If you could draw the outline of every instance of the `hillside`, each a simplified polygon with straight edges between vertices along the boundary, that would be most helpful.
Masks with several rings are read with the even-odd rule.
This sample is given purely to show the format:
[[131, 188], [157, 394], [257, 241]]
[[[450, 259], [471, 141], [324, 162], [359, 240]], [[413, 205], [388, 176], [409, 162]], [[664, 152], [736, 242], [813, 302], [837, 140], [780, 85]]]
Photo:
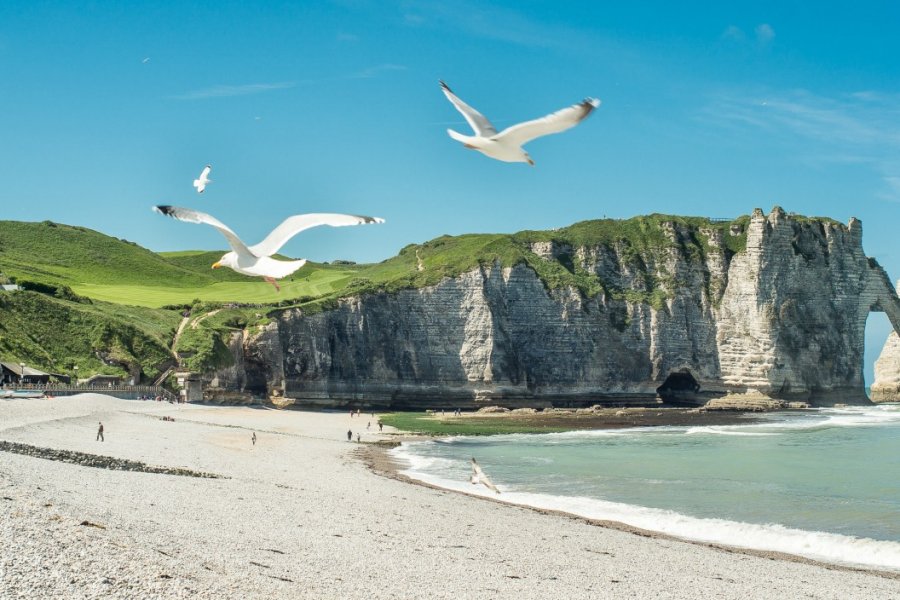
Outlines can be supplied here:
[[215, 280], [210, 275], [178, 266], [155, 253], [126, 240], [120, 240], [86, 228], [53, 223], [49, 221], [39, 223], [0, 221], [0, 272], [18, 279], [73, 286], [88, 284], [109, 284], [113, 282], [118, 285], [145, 283], [152, 281], [175, 287], [189, 287], [213, 284]]
[[104, 373], [126, 375], [141, 375], [145, 381], [154, 379], [170, 364], [174, 363], [169, 346], [181, 316], [175, 312], [93, 302], [89, 304], [70, 301], [30, 291], [0, 294], [0, 357], [15, 362], [24, 361], [33, 366], [52, 372], [74, 375], [76, 365], [80, 374]]

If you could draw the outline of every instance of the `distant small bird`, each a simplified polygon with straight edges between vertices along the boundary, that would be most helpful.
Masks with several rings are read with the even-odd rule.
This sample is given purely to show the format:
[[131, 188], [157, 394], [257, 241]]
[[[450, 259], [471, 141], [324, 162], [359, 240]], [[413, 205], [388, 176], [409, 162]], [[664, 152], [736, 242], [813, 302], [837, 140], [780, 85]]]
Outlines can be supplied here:
[[383, 223], [384, 219], [376, 217], [326, 213], [319, 213], [296, 215], [289, 217], [277, 227], [261, 242], [253, 246], [246, 246], [232, 230], [211, 215], [190, 209], [165, 205], [153, 206], [154, 211], [184, 222], [207, 224], [215, 228], [223, 234], [231, 248], [220, 260], [213, 264], [212, 268], [228, 267], [241, 274], [262, 277], [280, 291], [276, 279], [284, 278], [301, 268], [308, 260], [283, 261], [270, 258], [290, 239], [304, 230], [321, 225], [327, 225], [335, 227], [374, 223]]
[[470, 481], [474, 486], [480, 483], [500, 495], [500, 490], [494, 485], [486, 475], [473, 457], [471, 460], [472, 464], [472, 473]]
[[197, 190], [198, 193], [203, 193], [207, 184], [212, 183], [208, 176], [211, 170], [211, 165], [206, 165], [199, 176], [199, 178], [193, 181], [193, 185]]
[[150, 57], [146, 57], [140, 61], [144, 64], [146, 64], [150, 62], [151, 58]]
[[441, 88], [446, 96], [464, 117], [474, 131], [475, 136], [467, 136], [450, 129], [446, 130], [450, 137], [462, 143], [467, 148], [477, 150], [489, 157], [506, 162], [526, 162], [534, 167], [534, 162], [528, 153], [523, 150], [521, 146], [536, 138], [564, 131], [573, 127], [582, 121], [596, 108], [600, 105], [600, 100], [587, 98], [580, 103], [558, 111], [541, 118], [513, 125], [498, 133], [494, 127], [483, 115], [456, 96], [444, 82], [440, 81]]

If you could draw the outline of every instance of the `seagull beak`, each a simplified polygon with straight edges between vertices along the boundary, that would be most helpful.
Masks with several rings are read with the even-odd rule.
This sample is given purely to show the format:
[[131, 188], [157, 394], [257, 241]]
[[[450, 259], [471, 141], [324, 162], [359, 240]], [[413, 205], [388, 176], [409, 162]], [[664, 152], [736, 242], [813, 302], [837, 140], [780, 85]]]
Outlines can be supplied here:
[[215, 262], [217, 263], [212, 264], [211, 268], [213, 269], [217, 269], [221, 267], [222, 266], [220, 262]]

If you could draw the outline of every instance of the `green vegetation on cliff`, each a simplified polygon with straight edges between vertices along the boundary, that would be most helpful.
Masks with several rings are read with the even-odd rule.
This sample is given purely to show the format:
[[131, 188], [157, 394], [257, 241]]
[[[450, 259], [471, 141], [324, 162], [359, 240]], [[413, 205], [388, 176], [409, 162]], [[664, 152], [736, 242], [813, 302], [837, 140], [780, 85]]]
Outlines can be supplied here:
[[29, 291], [0, 294], [0, 355], [6, 360], [23, 361], [51, 372], [74, 375], [76, 365], [82, 377], [94, 373], [122, 374], [141, 373], [147, 379], [152, 379], [174, 361], [168, 348], [179, 318], [174, 312], [99, 303], [84, 304]]
[[270, 321], [267, 315], [268, 311], [260, 308], [232, 307], [224, 307], [216, 304], [198, 303], [191, 308], [191, 317], [178, 339], [174, 349], [182, 358], [182, 365], [189, 370], [200, 371], [211, 368], [220, 368], [230, 366], [233, 360], [227, 345], [232, 334], [263, 326]]
[[[514, 234], [470, 234], [458, 236], [443, 236], [422, 244], [405, 246], [397, 256], [380, 263], [358, 267], [353, 277], [330, 295], [335, 298], [348, 295], [385, 292], [435, 285], [445, 278], [454, 277], [478, 267], [526, 265], [536, 272], [548, 289], [575, 288], [588, 298], [604, 292], [613, 299], [648, 303], [659, 308], [678, 282], [663, 282], [645, 261], [645, 257], [654, 257], [661, 266], [666, 252], [674, 249], [700, 261], [710, 251], [710, 242], [705, 232], [720, 232], [727, 256], [742, 251], [746, 243], [746, 229], [750, 217], [741, 217], [732, 221], [714, 221], [699, 217], [682, 217], [654, 214], [625, 220], [610, 219], [587, 221], [553, 231], [525, 231]], [[579, 258], [572, 254], [581, 248], [608, 248], [643, 279], [642, 289], [618, 288], [583, 267]], [[533, 251], [536, 244], [549, 244], [560, 251], [552, 257], [541, 257]], [[692, 234], [687, 238], [673, 238], [666, 230], [675, 226]], [[323, 301], [321, 297], [313, 301], [296, 303], [302, 307], [317, 310]]]

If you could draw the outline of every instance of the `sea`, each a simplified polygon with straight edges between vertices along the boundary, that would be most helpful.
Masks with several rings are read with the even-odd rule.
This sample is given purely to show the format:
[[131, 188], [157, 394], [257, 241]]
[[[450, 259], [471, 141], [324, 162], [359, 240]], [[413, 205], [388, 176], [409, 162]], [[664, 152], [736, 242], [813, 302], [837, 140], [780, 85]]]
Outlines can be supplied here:
[[[874, 406], [769, 413], [742, 424], [723, 426], [668, 426], [539, 434], [452, 437], [405, 443], [391, 451], [408, 476], [437, 486], [538, 508], [563, 511], [593, 519], [610, 520], [687, 539], [757, 549], [783, 552], [835, 563], [900, 571], [900, 403]], [[469, 483], [473, 456], [502, 493], [498, 496], [483, 486]]]

